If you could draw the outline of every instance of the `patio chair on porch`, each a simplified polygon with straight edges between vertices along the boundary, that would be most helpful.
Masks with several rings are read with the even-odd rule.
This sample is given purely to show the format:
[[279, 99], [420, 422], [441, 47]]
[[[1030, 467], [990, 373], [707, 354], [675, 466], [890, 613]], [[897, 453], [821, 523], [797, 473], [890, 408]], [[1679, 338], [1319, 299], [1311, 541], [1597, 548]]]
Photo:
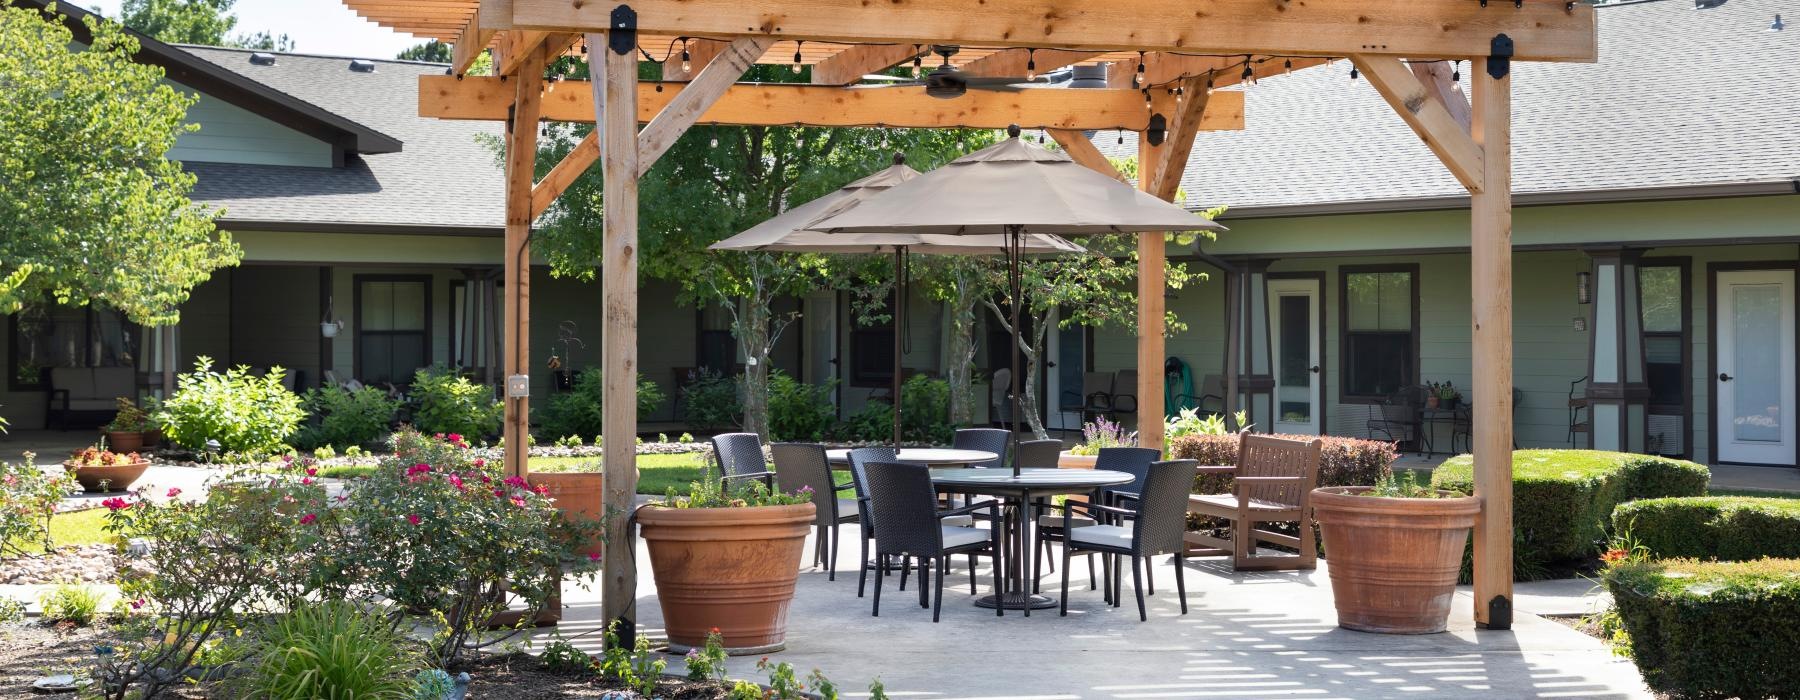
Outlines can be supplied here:
[[1135, 369], [1118, 370], [1114, 377], [1111, 401], [1111, 408], [1116, 420], [1121, 415], [1136, 416], [1139, 411], [1137, 395], [1138, 373]]
[[1082, 387], [1082, 411], [1084, 424], [1096, 417], [1112, 418], [1114, 410], [1113, 400], [1114, 378], [1111, 374], [1102, 372], [1087, 372], [1083, 374]]
[[770, 490], [774, 488], [775, 472], [771, 471], [765, 459], [760, 437], [754, 433], [725, 433], [712, 437], [715, 462], [719, 467], [721, 481], [727, 485], [732, 481], [750, 479], [762, 481]]
[[[1185, 615], [1188, 608], [1185, 596], [1185, 548], [1183, 534], [1186, 528], [1185, 499], [1192, 486], [1197, 467], [1196, 460], [1172, 460], [1149, 465], [1141, 492], [1136, 496], [1122, 500], [1134, 501], [1135, 509], [1072, 501], [1062, 504], [1064, 526], [1068, 533], [1063, 556], [1060, 614], [1067, 616], [1068, 586], [1068, 564], [1074, 555], [1082, 553], [1100, 553], [1105, 564], [1110, 602], [1117, 608], [1121, 599], [1122, 557], [1130, 557], [1140, 621], [1146, 621], [1145, 590], [1149, 570], [1155, 565], [1144, 560], [1163, 554], [1173, 554], [1181, 612]], [[1097, 520], [1104, 518], [1123, 523], [1074, 527], [1075, 511], [1084, 511]]]
[[854, 497], [854, 484], [836, 485], [824, 447], [814, 443], [778, 443], [770, 445], [780, 490], [791, 493], [810, 486], [816, 510], [815, 525], [817, 532], [814, 551], [814, 565], [823, 561], [830, 581], [835, 581], [835, 567], [841, 535], [837, 526], [843, 523], [860, 522], [857, 499], [840, 497], [839, 492], [850, 491]]
[[[1316, 486], [1323, 440], [1305, 441], [1246, 433], [1241, 435], [1237, 466], [1234, 472], [1234, 494], [1190, 495], [1187, 507], [1189, 513], [1231, 521], [1231, 535], [1229, 541], [1200, 533], [1188, 533], [1185, 540], [1200, 547], [1187, 550], [1189, 555], [1230, 555], [1235, 570], [1315, 569], [1317, 556], [1316, 536], [1308, 510], [1310, 492]], [[1257, 555], [1259, 542], [1279, 544], [1299, 550], [1297, 555]], [[1260, 528], [1260, 523], [1296, 522], [1299, 535], [1295, 536]]]
[[1400, 443], [1411, 442], [1417, 449], [1422, 449], [1422, 412], [1424, 401], [1423, 387], [1406, 387], [1388, 396], [1380, 403], [1371, 407], [1371, 415], [1366, 425], [1367, 433], [1372, 440], [1378, 433], [1388, 442]]
[[1590, 432], [1591, 427], [1590, 404], [1585, 392], [1583, 385], [1590, 377], [1584, 376], [1571, 382], [1568, 394], [1568, 408], [1569, 412], [1568, 437], [1571, 447], [1576, 447], [1575, 439], [1578, 434], [1584, 435]]
[[[871, 462], [863, 466], [870, 511], [880, 535], [876, 542], [877, 567], [885, 567], [889, 557], [918, 558], [920, 575], [918, 587], [921, 607], [932, 606], [934, 623], [940, 620], [944, 579], [951, 557], [960, 553], [970, 557], [985, 556], [993, 559], [993, 592], [1001, 591], [1002, 555], [1001, 528], [984, 529], [950, 524], [952, 518], [981, 514], [994, 521], [999, 519], [999, 502], [990, 500], [954, 509], [939, 510], [928, 466], [885, 462]], [[877, 576], [872, 605], [872, 616], [879, 616], [881, 576]], [[973, 563], [970, 567], [971, 594], [977, 594], [977, 571]], [[928, 579], [934, 581], [935, 598], [927, 586]], [[1003, 605], [995, 605], [996, 616], [1003, 615]]]

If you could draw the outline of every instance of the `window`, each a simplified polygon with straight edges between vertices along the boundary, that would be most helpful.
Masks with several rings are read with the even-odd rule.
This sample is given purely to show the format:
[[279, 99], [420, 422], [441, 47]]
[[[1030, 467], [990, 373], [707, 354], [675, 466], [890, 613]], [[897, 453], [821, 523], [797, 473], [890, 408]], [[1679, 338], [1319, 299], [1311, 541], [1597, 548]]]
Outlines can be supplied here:
[[1642, 329], [1645, 359], [1645, 380], [1650, 390], [1648, 423], [1652, 442], [1651, 451], [1664, 455], [1681, 456], [1686, 453], [1687, 421], [1687, 332], [1685, 261], [1675, 264], [1645, 261], [1638, 269]]
[[[880, 308], [873, 313], [886, 314], [890, 319], [886, 322], [866, 324], [853, 317], [850, 330], [850, 378], [852, 387], [891, 387], [893, 382], [894, 346], [897, 317], [895, 313], [895, 296], [890, 289]], [[859, 315], [851, 304], [850, 312], [854, 316]]]
[[1417, 265], [1373, 267], [1346, 267], [1342, 269], [1340, 294], [1342, 326], [1342, 400], [1369, 402], [1383, 399], [1405, 386], [1418, 384], [1418, 308]]
[[90, 307], [76, 307], [45, 303], [30, 305], [11, 317], [9, 383], [11, 390], [41, 390], [47, 388], [47, 369], [58, 367], [135, 367], [140, 345], [140, 329], [116, 310]]
[[356, 366], [358, 379], [366, 384], [409, 385], [415, 370], [430, 365], [430, 276], [386, 276], [358, 275], [356, 279]]

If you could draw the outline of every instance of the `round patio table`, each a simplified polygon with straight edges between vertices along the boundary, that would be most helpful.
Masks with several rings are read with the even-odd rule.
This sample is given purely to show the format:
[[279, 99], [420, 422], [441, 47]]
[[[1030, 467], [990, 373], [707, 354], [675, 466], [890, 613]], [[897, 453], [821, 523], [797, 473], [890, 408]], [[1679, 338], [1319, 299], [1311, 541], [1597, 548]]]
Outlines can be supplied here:
[[1035, 580], [1036, 572], [1030, 570], [1031, 528], [1035, 523], [1030, 511], [1033, 499], [1059, 495], [1091, 495], [1101, 487], [1130, 483], [1133, 479], [1132, 474], [1106, 470], [1034, 468], [1018, 470], [1017, 476], [1009, 469], [942, 468], [931, 470], [932, 483], [940, 490], [968, 494], [996, 496], [1007, 504], [1004, 524], [1006, 541], [1004, 590], [978, 599], [976, 606], [1024, 610], [1027, 617], [1031, 609], [1042, 609], [1057, 606], [1057, 600], [1051, 596], [1031, 593], [1030, 582]]
[[[990, 451], [940, 448], [909, 448], [898, 451], [893, 461], [910, 464], [923, 464], [929, 466], [958, 466], [988, 462], [996, 459], [998, 455]], [[849, 449], [827, 450], [827, 459], [832, 465], [847, 468]]]

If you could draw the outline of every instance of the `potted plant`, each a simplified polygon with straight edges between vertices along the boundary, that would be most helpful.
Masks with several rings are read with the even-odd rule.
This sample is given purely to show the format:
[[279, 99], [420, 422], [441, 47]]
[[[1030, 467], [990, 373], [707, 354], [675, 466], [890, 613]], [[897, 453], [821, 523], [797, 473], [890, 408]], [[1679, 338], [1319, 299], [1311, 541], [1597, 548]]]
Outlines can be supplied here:
[[1093, 469], [1100, 449], [1112, 447], [1132, 447], [1137, 445], [1137, 437], [1135, 432], [1128, 432], [1119, 424], [1102, 417], [1099, 417], [1083, 426], [1083, 442], [1059, 454], [1058, 467], [1065, 468]]
[[125, 491], [148, 469], [149, 462], [136, 452], [125, 453], [102, 449], [97, 445], [73, 453], [62, 465], [72, 474], [87, 492]]
[[641, 535], [646, 542], [671, 649], [679, 652], [704, 646], [709, 632], [716, 628], [730, 654], [760, 654], [784, 648], [786, 617], [793, 596], [806, 538], [816, 517], [810, 489], [790, 494], [772, 490], [759, 481], [741, 485], [726, 485], [710, 478], [693, 485], [691, 496], [677, 497], [672, 488], [665, 501], [647, 504], [635, 511]]
[[1395, 634], [1425, 634], [1445, 631], [1466, 543], [1481, 505], [1481, 498], [1419, 485], [1411, 471], [1400, 478], [1388, 475], [1372, 487], [1322, 487], [1311, 492], [1311, 504], [1330, 557], [1328, 567], [1340, 626], [1353, 630]]
[[122, 453], [136, 453], [144, 446], [146, 434], [154, 427], [148, 413], [140, 408], [129, 397], [117, 397], [116, 402], [117, 409], [114, 419], [102, 428], [108, 445], [112, 450]]
[[1429, 383], [1427, 399], [1428, 406], [1450, 411], [1456, 410], [1462, 399], [1461, 392], [1454, 387], [1452, 382], [1447, 381], [1442, 383]]
[[[603, 473], [588, 470], [599, 466], [595, 464], [578, 466], [575, 470], [563, 472], [530, 471], [524, 476], [530, 486], [553, 501], [557, 510], [570, 522], [599, 523], [604, 512]], [[602, 553], [602, 540], [597, 529], [586, 540], [575, 544], [579, 553], [595, 559]]]

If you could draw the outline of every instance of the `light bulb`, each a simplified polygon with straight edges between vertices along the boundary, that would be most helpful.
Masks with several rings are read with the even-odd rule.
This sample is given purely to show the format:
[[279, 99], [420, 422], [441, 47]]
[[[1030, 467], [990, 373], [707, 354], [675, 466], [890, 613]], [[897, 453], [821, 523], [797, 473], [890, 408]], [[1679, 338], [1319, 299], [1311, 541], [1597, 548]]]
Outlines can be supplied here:
[[709, 144], [710, 148], [717, 148], [719, 144], [719, 139], [715, 136], [710, 139]]
[[1284, 74], [1291, 74], [1293, 67], [1291, 59], [1284, 59]]
[[922, 72], [922, 58], [916, 55], [913, 60], [912, 71], [912, 77], [916, 79], [920, 77]]
[[691, 73], [691, 62], [684, 56], [684, 57], [681, 63], [681, 71], [684, 73]]

